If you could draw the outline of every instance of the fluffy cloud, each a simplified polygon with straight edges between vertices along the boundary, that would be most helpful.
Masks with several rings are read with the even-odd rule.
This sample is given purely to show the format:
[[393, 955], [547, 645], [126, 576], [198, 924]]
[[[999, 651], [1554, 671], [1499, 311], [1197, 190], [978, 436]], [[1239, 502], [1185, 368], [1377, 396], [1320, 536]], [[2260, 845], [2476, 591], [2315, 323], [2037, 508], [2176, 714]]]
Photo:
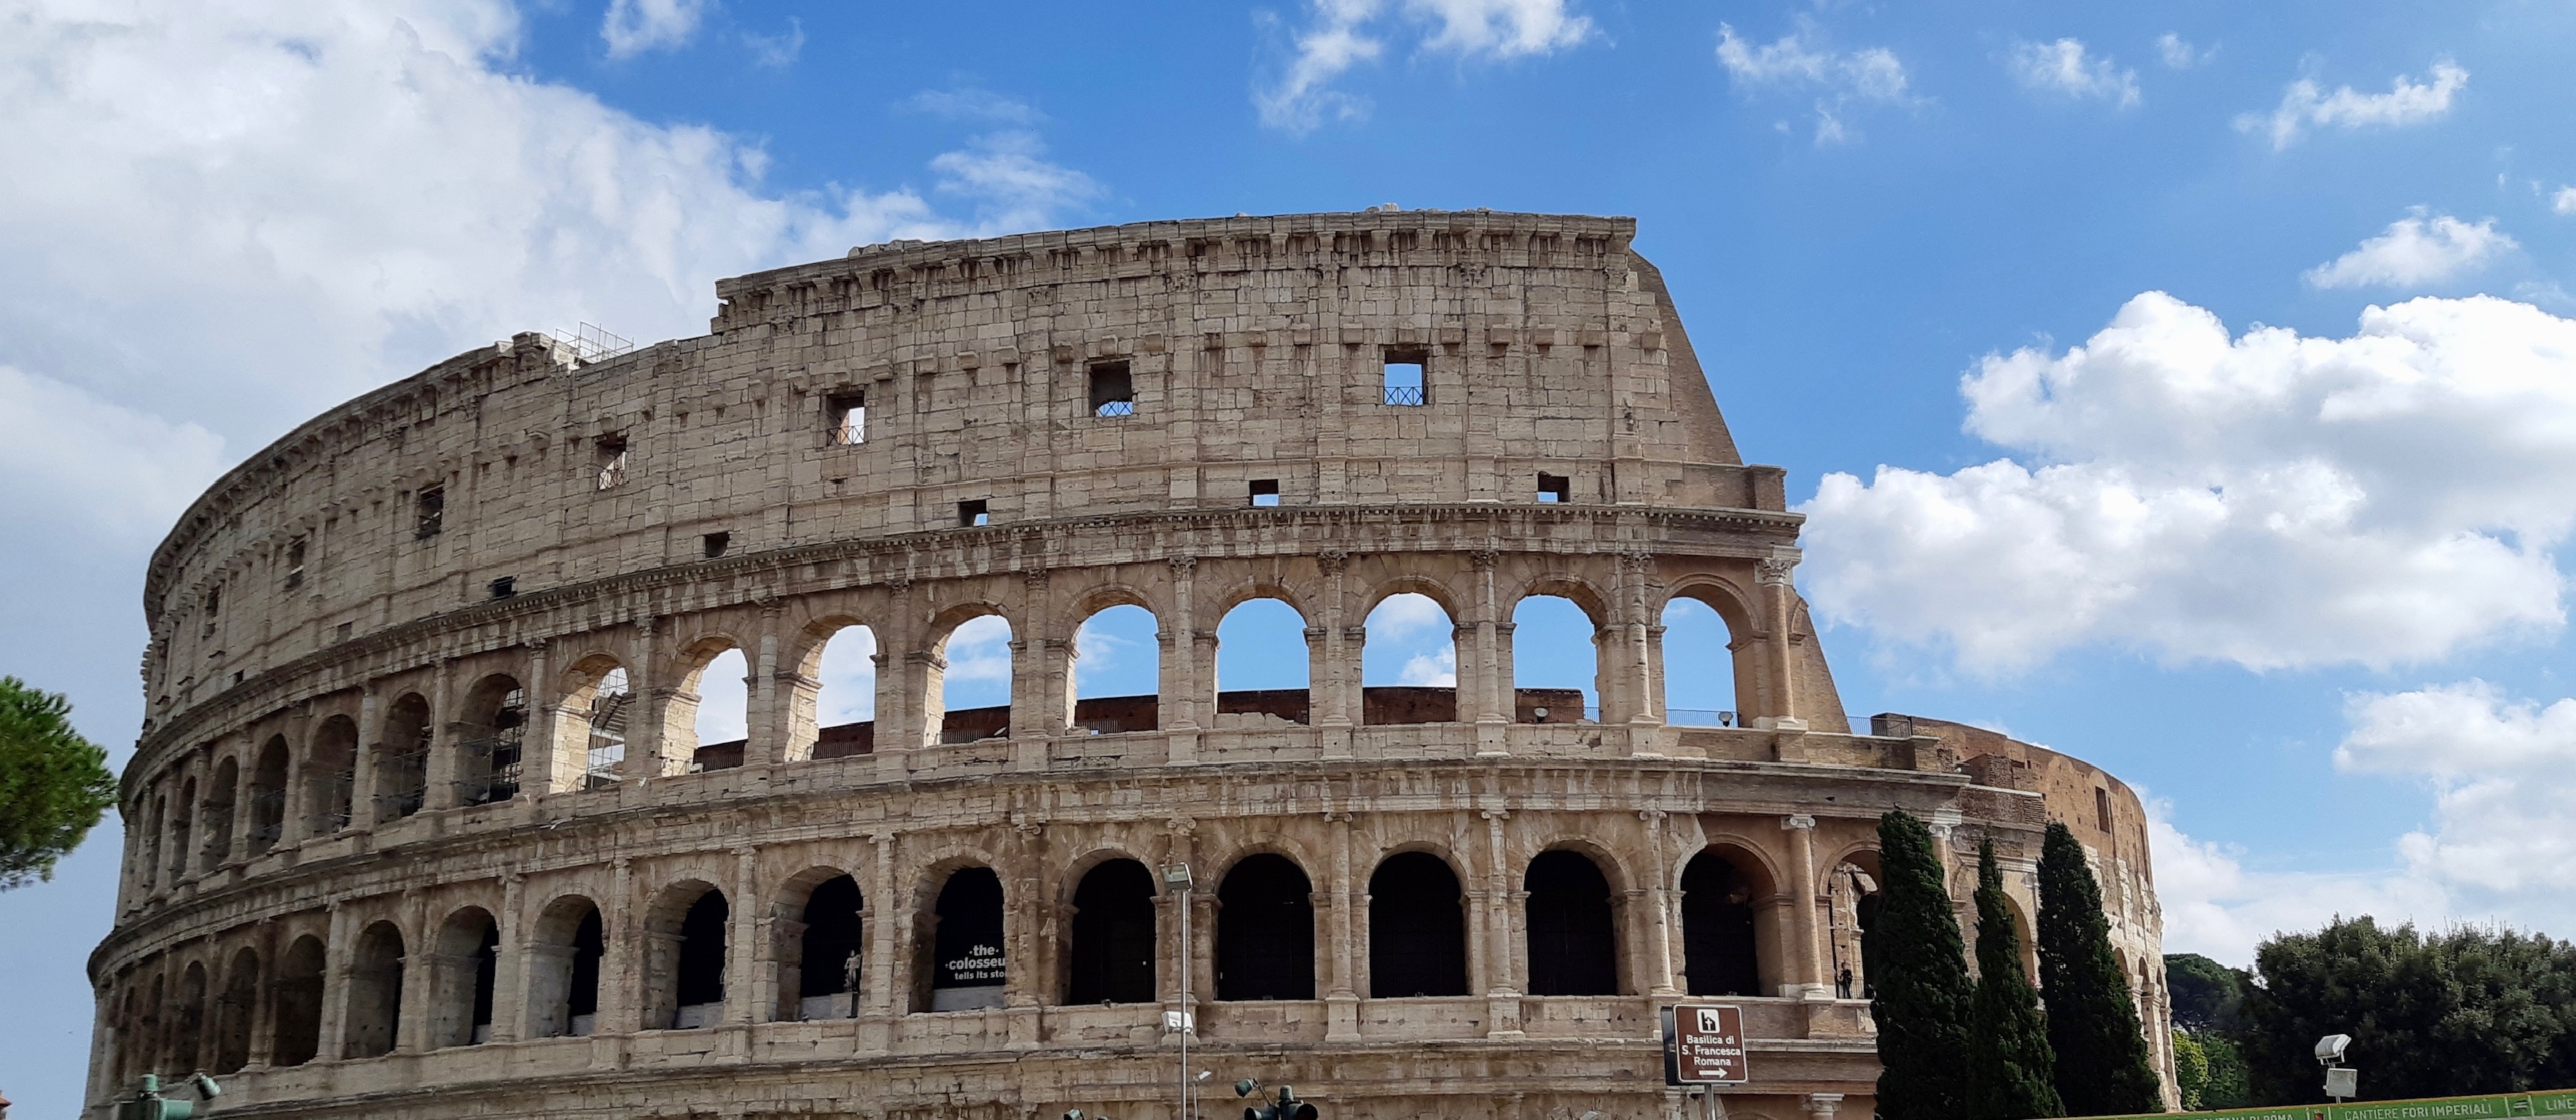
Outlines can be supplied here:
[[825, 727], [873, 719], [876, 682], [875, 654], [879, 650], [871, 628], [856, 625], [837, 632], [825, 645], [817, 674], [821, 684], [817, 704], [817, 724]]
[[1899, 58], [1887, 48], [1867, 48], [1841, 53], [1819, 45], [1820, 33], [1811, 22], [1802, 21], [1800, 30], [1767, 44], [1755, 45], [1739, 37], [1730, 25], [1722, 24], [1717, 58], [1740, 89], [1770, 88], [1817, 91], [1815, 141], [1820, 146], [1851, 138], [1845, 119], [1851, 108], [1864, 105], [1903, 105], [1910, 100], [1907, 75]]
[[675, 48], [684, 45], [695, 35], [712, 5], [710, 0], [612, 0], [602, 22], [601, 34], [611, 58], [625, 58], [651, 50]]
[[1962, 380], [1970, 432], [2021, 455], [1943, 474], [1882, 466], [1871, 483], [1836, 472], [1807, 504], [1811, 596], [1823, 612], [1903, 642], [1946, 648], [1974, 673], [2014, 672], [2071, 645], [2102, 644], [2256, 668], [2417, 662], [2499, 637], [2553, 632], [2564, 622], [2563, 579], [2552, 552], [2576, 525], [2576, 401], [2576, 323], [2500, 298], [2420, 299], [2364, 311], [2357, 334], [2336, 340], [2260, 326], [2234, 338], [2214, 314], [2152, 291], [2130, 301], [2106, 329], [2061, 355], [2032, 348], [1986, 358]]
[[2208, 61], [2216, 51], [2215, 47], [2205, 49], [2197, 48], [2174, 32], [2166, 32], [2154, 40], [2162, 64], [2171, 69], [2187, 69]]
[[2576, 186], [2562, 186], [2551, 198], [2551, 204], [2554, 212], [2561, 215], [2576, 215]]
[[1454, 687], [1456, 680], [1454, 622], [1435, 600], [1417, 593], [1403, 593], [1385, 598], [1366, 618], [1367, 641], [1363, 651], [1363, 681], [1368, 684]]
[[2421, 123], [2446, 115], [2456, 94], [2466, 85], [2470, 73], [2446, 58], [2433, 63], [2431, 81], [2418, 83], [2401, 74], [2393, 80], [2389, 93], [2363, 94], [2346, 85], [2326, 94], [2317, 82], [2305, 78], [2292, 82], [2279, 105], [2268, 115], [2246, 114], [2235, 119], [2238, 130], [2267, 132], [2276, 150], [2284, 149], [2299, 140], [2308, 128], [2335, 127], [2349, 130], [2372, 126], [2397, 127]]
[[74, 386], [0, 364], [0, 431], [9, 433], [0, 446], [0, 518], [16, 526], [77, 524], [96, 529], [98, 542], [147, 547], [165, 533], [189, 502], [232, 463], [221, 437], [203, 427], [104, 402]]
[[2493, 218], [2471, 224], [2445, 214], [2427, 219], [2420, 215], [2393, 222], [2382, 235], [2364, 240], [2357, 249], [2303, 274], [2306, 281], [2314, 287], [2412, 286], [2448, 280], [2519, 246], [2515, 240], [2497, 229]]
[[2278, 932], [2311, 930], [2338, 916], [2371, 915], [2387, 922], [2439, 923], [2454, 913], [2452, 900], [2436, 885], [2393, 869], [2343, 873], [2281, 871], [2246, 867], [2244, 851], [2187, 836], [2171, 822], [2169, 804], [2150, 800], [2150, 836], [2157, 900], [2164, 917], [2163, 944], [2167, 953], [2196, 952], [2239, 967], [2251, 966], [2256, 945]]
[[2009, 55], [2009, 67], [2018, 81], [2028, 88], [2059, 93], [2070, 97], [2106, 99], [2122, 107], [2137, 105], [2141, 97], [2134, 70], [2121, 70], [2110, 58], [2091, 55], [2079, 39], [2063, 38], [2047, 43], [2016, 41]]
[[1290, 60], [1276, 77], [1255, 90], [1254, 100], [1264, 125], [1297, 133], [1307, 133], [1326, 121], [1359, 119], [1369, 111], [1366, 100], [1330, 88], [1332, 83], [1354, 67], [1381, 58], [1388, 48], [1382, 28], [1391, 23], [1418, 32], [1427, 27], [1420, 49], [1467, 59], [1498, 61], [1547, 54], [1582, 43], [1596, 32], [1589, 19], [1573, 13], [1565, 0], [1314, 0], [1310, 25], [1290, 35]]

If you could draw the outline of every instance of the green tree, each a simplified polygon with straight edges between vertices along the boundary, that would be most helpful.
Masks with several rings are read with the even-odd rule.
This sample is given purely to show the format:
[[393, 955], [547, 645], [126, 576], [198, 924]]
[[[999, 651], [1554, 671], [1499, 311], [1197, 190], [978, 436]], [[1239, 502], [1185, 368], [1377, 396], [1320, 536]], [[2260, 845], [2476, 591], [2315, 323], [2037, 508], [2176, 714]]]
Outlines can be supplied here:
[[2183, 953], [2164, 956], [2174, 1026], [2197, 1033], [2234, 1030], [2240, 1028], [2243, 991], [2251, 979], [2241, 970], [2230, 968], [2202, 955]]
[[58, 859], [76, 847], [117, 798], [117, 783], [105, 765], [106, 751], [80, 737], [69, 722], [70, 705], [64, 697], [37, 690], [15, 677], [0, 677], [0, 891], [51, 878]]
[[2052, 1083], [2054, 1060], [2036, 996], [2023, 967], [2019, 937], [2005, 894], [1991, 840], [1980, 844], [1978, 886], [1974, 898], [1977, 911], [1977, 967], [1971, 1019], [1971, 1120], [2027, 1120], [2066, 1114]]
[[2172, 1036], [2178, 1093], [2184, 1111], [2199, 1111], [2206, 1107], [2204, 1102], [2210, 1071], [2206, 1052], [2191, 1032], [2177, 1029]]
[[2040, 911], [2036, 938], [2050, 1043], [2055, 1051], [2055, 1085], [2066, 1108], [2073, 1115], [2123, 1115], [2162, 1111], [2161, 1084], [2151, 1060], [2136, 1007], [2111, 945], [2099, 888], [2080, 845], [2063, 823], [2051, 822], [2046, 832], [2040, 868]]
[[1921, 821], [1899, 809], [1883, 815], [1879, 827], [1883, 879], [1877, 916], [1870, 938], [1877, 946], [1872, 1005], [1882, 1072], [1877, 1083], [1876, 1110], [1881, 1120], [1956, 1120], [1967, 1111], [1969, 1055], [1968, 1030], [1972, 990], [1965, 965], [1965, 948], [1931, 834]]
[[2253, 1103], [2247, 1080], [2247, 1070], [2239, 1048], [2230, 1036], [2224, 1033], [2211, 1032], [2193, 1037], [2206, 1061], [2206, 1080], [2200, 1092], [2201, 1107], [2214, 1110], [2250, 1107]]

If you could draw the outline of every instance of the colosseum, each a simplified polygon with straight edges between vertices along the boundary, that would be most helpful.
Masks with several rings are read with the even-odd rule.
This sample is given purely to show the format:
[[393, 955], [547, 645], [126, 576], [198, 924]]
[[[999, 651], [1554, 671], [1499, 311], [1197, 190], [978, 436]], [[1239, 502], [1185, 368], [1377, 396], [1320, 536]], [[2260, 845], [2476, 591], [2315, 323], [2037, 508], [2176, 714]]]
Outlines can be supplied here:
[[[2167, 1008], [2142, 804], [2119, 780], [2074, 758], [1956, 723], [1889, 714], [1852, 726], [1794, 581], [1799, 527], [1779, 468], [1743, 463], [1658, 270], [1634, 252], [1629, 219], [1382, 208], [1368, 212], [1178, 221], [944, 243], [899, 242], [721, 282], [709, 334], [632, 349], [522, 333], [337, 406], [248, 459], [201, 496], [153, 555], [145, 595], [147, 721], [122, 786], [126, 854], [116, 927], [94, 953], [93, 1118], [139, 1074], [211, 1070], [228, 1087], [214, 1114], [268, 1117], [924, 1118], [1181, 1120], [1184, 1085], [1206, 1070], [1195, 1113], [1230, 1117], [1236, 1077], [1293, 1085], [1328, 1118], [1683, 1117], [1713, 1103], [1664, 1084], [1657, 1009], [1698, 996], [1742, 1006], [1752, 1078], [1712, 1102], [1738, 1120], [1868, 1117], [1877, 1070], [1868, 1000], [1876, 818], [1897, 806], [1933, 822], [1966, 922], [1976, 841], [1995, 841], [2026, 933], [2041, 826], [2066, 821], [2096, 860], [2116, 942], [2170, 1086]], [[1437, 606], [1455, 686], [1363, 682], [1373, 608], [1407, 594]], [[1099, 611], [1151, 612], [1152, 694], [1089, 697], [1075, 687], [1076, 633]], [[1589, 629], [1593, 692], [1518, 686], [1515, 619], [1537, 599], [1567, 601]], [[1007, 703], [950, 709], [949, 643], [962, 627], [1007, 625]], [[1255, 617], [1280, 626], [1298, 687], [1230, 687], [1226, 639]], [[1663, 655], [1683, 611], [1723, 628], [1701, 654]], [[733, 741], [700, 741], [717, 698], [740, 707]], [[835, 683], [833, 657], [874, 683]], [[1666, 701], [1731, 695], [1726, 711]]]

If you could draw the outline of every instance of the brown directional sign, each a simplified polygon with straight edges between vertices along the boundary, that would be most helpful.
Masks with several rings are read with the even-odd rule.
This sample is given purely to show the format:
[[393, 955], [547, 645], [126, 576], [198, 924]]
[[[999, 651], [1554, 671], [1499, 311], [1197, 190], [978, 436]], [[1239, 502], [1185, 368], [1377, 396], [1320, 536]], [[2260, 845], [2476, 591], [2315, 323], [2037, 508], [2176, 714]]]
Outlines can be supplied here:
[[1743, 1084], [1749, 1080], [1747, 1048], [1743, 1034], [1741, 1009], [1733, 1005], [1674, 1004], [1663, 1016], [1668, 1084]]

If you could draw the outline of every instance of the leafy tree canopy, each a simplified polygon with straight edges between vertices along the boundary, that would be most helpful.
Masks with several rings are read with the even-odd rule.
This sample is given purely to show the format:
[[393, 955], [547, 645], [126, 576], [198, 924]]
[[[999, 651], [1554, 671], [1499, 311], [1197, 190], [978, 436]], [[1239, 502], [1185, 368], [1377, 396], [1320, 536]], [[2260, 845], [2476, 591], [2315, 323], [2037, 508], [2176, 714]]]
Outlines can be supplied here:
[[2110, 942], [2100, 891], [2081, 844], [2063, 823], [2051, 823], [2046, 831], [2040, 868], [2040, 911], [2036, 938], [2049, 1036], [2056, 1058], [2055, 1084], [2069, 1114], [2083, 1116], [2139, 1114], [2163, 1110], [2162, 1085], [2151, 1059], [2136, 1005]]
[[2179, 953], [2164, 956], [2174, 1026], [2194, 1032], [2229, 1031], [2240, 1028], [2243, 991], [2250, 983], [2250, 976], [2242, 970], [2230, 968], [2200, 954]]
[[1876, 1106], [1879, 1120], [1956, 1120], [1967, 1112], [1971, 986], [1965, 963], [1965, 948], [1932, 835], [1920, 820], [1898, 809], [1883, 815], [1879, 828], [1883, 879], [1879, 907], [1870, 938], [1876, 945], [1872, 1007], [1882, 1071], [1877, 1085]]
[[117, 783], [105, 765], [106, 751], [82, 738], [70, 725], [70, 705], [63, 696], [34, 689], [15, 677], [0, 677], [0, 891], [50, 879], [58, 859], [76, 847], [117, 798]]
[[2053, 1083], [2055, 1061], [2036, 996], [2023, 967], [2020, 939], [1990, 839], [1980, 845], [1979, 884], [1974, 896], [1978, 919], [1976, 949], [1978, 967], [1971, 1025], [1971, 1120], [2025, 1120], [2066, 1114]]

